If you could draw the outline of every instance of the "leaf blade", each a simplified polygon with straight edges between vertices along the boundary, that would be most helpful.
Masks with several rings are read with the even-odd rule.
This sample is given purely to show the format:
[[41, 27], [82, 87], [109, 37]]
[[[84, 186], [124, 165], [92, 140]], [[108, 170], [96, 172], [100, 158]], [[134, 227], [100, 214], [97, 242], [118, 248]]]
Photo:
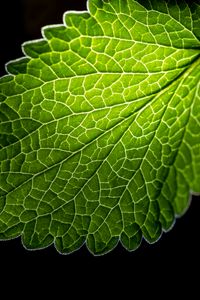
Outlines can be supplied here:
[[[107, 252], [117, 245], [119, 238], [124, 246], [131, 251], [140, 245], [142, 236], [149, 242], [155, 242], [161, 235], [163, 229], [167, 230], [174, 224], [175, 214], [181, 215], [188, 207], [189, 189], [199, 192], [199, 145], [200, 141], [198, 104], [200, 99], [199, 77], [200, 71], [200, 41], [196, 29], [200, 28], [199, 19], [195, 16], [199, 9], [198, 1], [190, 6], [186, 3], [174, 5], [163, 0], [161, 10], [153, 0], [148, 2], [127, 0], [123, 6], [121, 0], [104, 1], [90, 0], [89, 5], [90, 13], [84, 12], [80, 14], [70, 13], [65, 14], [64, 19], [67, 27], [62, 25], [43, 28], [44, 40], [24, 44], [23, 49], [28, 57], [9, 63], [6, 68], [14, 75], [8, 75], [0, 79], [1, 113], [0, 133], [2, 142], [0, 151], [1, 161], [0, 187], [1, 197], [0, 230], [2, 238], [10, 238], [22, 234], [22, 239], [25, 246], [32, 249], [43, 248], [54, 242], [59, 252], [68, 253], [77, 249], [86, 241], [91, 253], [102, 254]], [[190, 13], [191, 19], [185, 18]]]

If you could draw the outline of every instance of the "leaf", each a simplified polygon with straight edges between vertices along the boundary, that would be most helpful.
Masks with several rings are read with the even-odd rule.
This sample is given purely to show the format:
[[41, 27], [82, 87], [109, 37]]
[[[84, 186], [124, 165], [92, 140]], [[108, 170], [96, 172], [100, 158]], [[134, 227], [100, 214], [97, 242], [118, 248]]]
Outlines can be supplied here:
[[10, 239], [21, 235], [23, 245], [29, 249], [42, 248], [54, 243], [57, 250], [62, 253], [69, 253], [81, 247], [86, 241], [88, 249], [95, 254], [106, 253], [114, 248], [119, 240], [125, 248], [131, 251], [140, 245], [143, 236], [150, 244], [159, 239], [163, 231], [169, 230], [175, 221], [175, 217], [183, 214], [188, 207], [190, 192], [200, 192], [200, 11], [200, 1], [179, 1], [89, 0], [88, 11], [79, 13], [69, 12], [64, 15], [64, 24], [46, 27], [42, 29], [43, 39], [26, 43], [22, 46], [26, 57], [7, 63], [8, 74], [0, 79], [0, 145], [1, 170], [0, 177], [0, 239]]

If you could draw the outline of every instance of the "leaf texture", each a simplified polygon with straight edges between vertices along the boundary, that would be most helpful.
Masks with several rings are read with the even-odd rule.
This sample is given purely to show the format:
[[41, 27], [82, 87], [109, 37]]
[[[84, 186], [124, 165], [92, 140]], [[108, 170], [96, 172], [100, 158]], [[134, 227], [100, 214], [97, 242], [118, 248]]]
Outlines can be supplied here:
[[7, 63], [8, 74], [0, 79], [0, 239], [7, 239], [22, 236], [23, 245], [29, 249], [42, 248], [54, 243], [57, 250], [62, 253], [69, 253], [78, 249], [86, 242], [88, 249], [97, 256], [113, 249], [119, 241], [130, 251], [135, 250], [140, 244], [143, 236], [150, 244], [159, 239], [163, 231], [169, 230], [175, 221], [175, 217], [183, 214], [188, 207], [191, 192], [200, 192], [200, 1], [110, 0], [89, 0], [87, 12], [66, 12], [63, 25], [45, 27], [42, 31], [43, 39], [26, 43], [22, 46], [26, 57]]

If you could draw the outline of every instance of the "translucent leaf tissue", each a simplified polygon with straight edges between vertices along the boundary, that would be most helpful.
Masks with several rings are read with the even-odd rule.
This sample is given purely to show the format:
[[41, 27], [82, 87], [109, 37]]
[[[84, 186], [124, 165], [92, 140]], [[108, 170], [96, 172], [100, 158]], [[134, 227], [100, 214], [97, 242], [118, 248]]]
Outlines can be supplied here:
[[106, 253], [114, 248], [119, 241], [127, 250], [132, 251], [139, 247], [142, 238], [152, 243], [158, 240], [163, 232], [171, 228], [176, 218], [185, 212], [189, 205], [190, 193], [200, 193], [200, 1], [134, 0], [88, 0], [88, 11], [80, 12], [67, 12], [64, 16], [62, 25], [44, 27], [42, 31], [43, 39], [23, 44], [24, 57], [6, 64], [8, 74], [0, 79], [0, 239], [5, 240], [21, 236], [23, 245], [29, 249], [45, 248], [53, 243], [60, 253], [71, 253], [79, 248], [85, 243], [90, 251], [96, 255]]

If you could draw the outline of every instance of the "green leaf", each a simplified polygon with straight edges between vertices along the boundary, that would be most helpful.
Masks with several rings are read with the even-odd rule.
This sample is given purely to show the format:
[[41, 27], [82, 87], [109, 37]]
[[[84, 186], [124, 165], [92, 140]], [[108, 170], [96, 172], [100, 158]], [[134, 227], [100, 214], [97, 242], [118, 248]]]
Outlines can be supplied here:
[[57, 250], [62, 253], [69, 253], [81, 247], [86, 241], [88, 249], [95, 254], [105, 253], [113, 249], [119, 241], [129, 250], [135, 250], [140, 244], [143, 236], [150, 244], [159, 239], [163, 231], [169, 230], [172, 226], [176, 216], [182, 215], [188, 207], [190, 192], [200, 192], [200, 1], [112, 0], [89, 0], [88, 11], [80, 13], [69, 12], [64, 15], [64, 24], [42, 28], [43, 40], [24, 43], [23, 48], [26, 57], [7, 63], [8, 74], [0, 79], [0, 210], [0, 239], [10, 239], [21, 235], [24, 246], [30, 249], [42, 248], [54, 243]]

